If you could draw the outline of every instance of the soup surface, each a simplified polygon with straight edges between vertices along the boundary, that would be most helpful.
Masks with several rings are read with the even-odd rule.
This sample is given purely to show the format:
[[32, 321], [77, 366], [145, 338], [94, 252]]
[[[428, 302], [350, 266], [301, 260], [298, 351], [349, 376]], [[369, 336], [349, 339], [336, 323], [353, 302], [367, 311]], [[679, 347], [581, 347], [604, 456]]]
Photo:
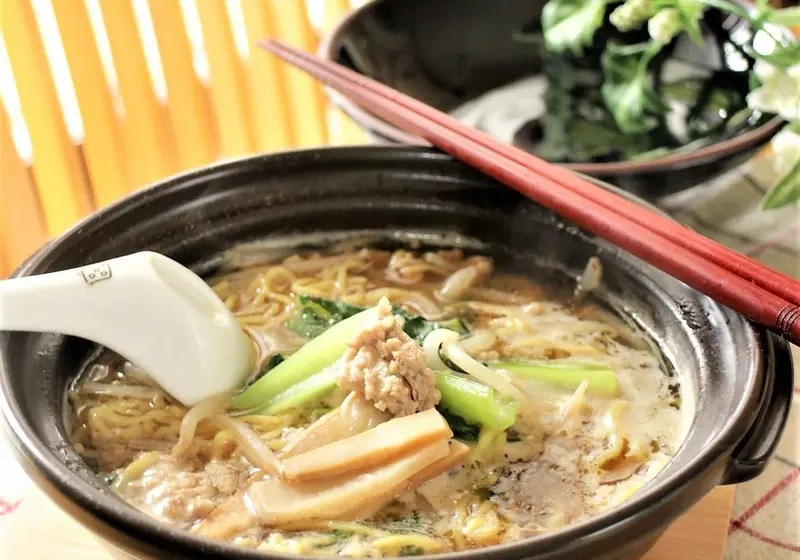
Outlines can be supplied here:
[[[482, 547], [529, 537], [572, 524], [617, 505], [639, 490], [666, 465], [680, 444], [688, 422], [678, 379], [665, 369], [657, 351], [642, 335], [578, 289], [573, 297], [555, 301], [529, 279], [495, 270], [493, 259], [456, 250], [388, 251], [366, 248], [333, 253], [302, 253], [243, 268], [210, 281], [258, 348], [254, 376], [240, 394], [216, 396], [188, 409], [150, 382], [147, 373], [106, 350], [95, 355], [70, 388], [70, 424], [76, 449], [120, 496], [147, 513], [191, 532], [248, 547], [289, 553], [359, 557], [416, 555]], [[584, 280], [598, 272], [599, 262], [591, 262]]]

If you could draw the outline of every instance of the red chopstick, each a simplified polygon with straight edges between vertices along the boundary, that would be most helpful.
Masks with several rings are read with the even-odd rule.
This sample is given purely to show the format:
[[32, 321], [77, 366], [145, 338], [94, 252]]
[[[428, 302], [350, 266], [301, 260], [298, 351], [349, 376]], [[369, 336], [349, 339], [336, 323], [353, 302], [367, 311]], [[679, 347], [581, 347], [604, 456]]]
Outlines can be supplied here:
[[[698, 254], [724, 268], [796, 305], [800, 305], [800, 282], [793, 279], [667, 218], [651, 212], [642, 212], [642, 207], [609, 191], [599, 188], [564, 168], [547, 162], [471, 127], [413, 98], [403, 95], [383, 84], [369, 79], [338, 64], [329, 63], [326, 67], [331, 73], [350, 80], [358, 80], [360, 85], [385, 97], [392, 97], [394, 101], [508, 158], [545, 176], [627, 218]], [[293, 54], [310, 63], [326, 62], [311, 54], [296, 50], [289, 50]], [[262, 45], [274, 52], [288, 47], [276, 41], [269, 40]]]
[[[757, 322], [777, 331], [796, 344], [800, 341], [800, 308], [790, 302], [800, 300], [800, 284], [726, 248], [727, 256], [719, 254], [714, 247], [719, 245], [593, 184], [556, 166], [496, 141], [484, 133], [465, 126], [437, 110], [355, 72], [270, 39], [261, 44], [267, 49], [350, 97], [370, 111], [411, 133], [421, 136], [444, 151], [469, 164], [569, 219], [585, 229], [617, 245]], [[764, 286], [762, 270], [768, 271], [769, 282]], [[731, 260], [735, 260], [734, 271], [719, 265], [730, 265]], [[778, 293], [770, 292], [774, 284]], [[702, 252], [694, 252], [702, 244]], [[713, 260], [705, 254], [713, 254]]]

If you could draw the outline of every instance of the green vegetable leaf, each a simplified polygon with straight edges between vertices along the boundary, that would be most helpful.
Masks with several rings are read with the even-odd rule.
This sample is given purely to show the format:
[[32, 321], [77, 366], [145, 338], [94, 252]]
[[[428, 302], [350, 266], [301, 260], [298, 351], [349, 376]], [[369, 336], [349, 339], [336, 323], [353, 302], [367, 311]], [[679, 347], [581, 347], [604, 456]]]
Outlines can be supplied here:
[[608, 153], [610, 146], [621, 153], [638, 153], [648, 140], [634, 134], [626, 134], [617, 129], [614, 121], [605, 122], [591, 121], [587, 119], [582, 119], [572, 123], [573, 149], [586, 159], [591, 160], [595, 157]]
[[563, 161], [569, 159], [572, 152], [570, 144], [570, 126], [574, 120], [573, 96], [571, 94], [578, 74], [571, 62], [564, 56], [550, 54], [545, 56], [545, 72], [549, 83], [544, 98], [547, 109], [540, 119], [544, 134], [544, 141], [536, 149], [537, 155], [550, 161]]
[[341, 301], [322, 298], [305, 295], [300, 295], [301, 305], [305, 302], [310, 302], [327, 312], [333, 318], [341, 320], [356, 314], [365, 309], [364, 307], [354, 305]]
[[425, 550], [421, 547], [414, 545], [405, 545], [400, 548], [399, 552], [399, 556], [419, 556], [424, 554]]
[[478, 425], [467, 422], [465, 419], [449, 411], [447, 408], [439, 406], [437, 409], [447, 422], [453, 432], [455, 438], [465, 441], [477, 441], [480, 429]]
[[496, 430], [504, 430], [512, 426], [516, 419], [519, 403], [501, 395], [493, 389], [479, 382], [468, 376], [450, 372], [438, 371], [436, 374], [437, 382], [436, 386], [441, 394], [440, 406], [447, 409], [451, 414], [459, 417], [468, 423], [481, 425]]
[[[705, 80], [692, 77], [669, 83], [663, 84], [661, 90], [664, 97], [677, 100], [687, 104], [695, 102], [702, 95], [705, 85]], [[707, 95], [707, 100], [705, 104], [705, 108], [712, 111], [729, 111], [733, 108], [743, 105], [743, 100], [742, 96], [738, 90], [733, 88], [727, 89], [723, 87], [714, 87]]]
[[541, 22], [547, 47], [554, 52], [570, 51], [577, 55], [582, 54], [584, 49], [592, 43], [595, 33], [603, 23], [606, 6], [613, 0], [549, 0], [543, 9]]
[[[232, 406], [237, 409], [248, 409], [257, 410], [262, 408], [273, 399], [296, 385], [309, 379], [337, 361], [345, 353], [347, 341], [363, 328], [364, 322], [375, 316], [373, 308], [349, 317], [332, 326], [319, 336], [306, 343], [288, 358], [280, 363], [267, 375], [260, 378], [233, 399]], [[304, 387], [312, 392], [321, 386], [309, 381], [310, 385]], [[287, 398], [292, 395], [282, 395]]]
[[762, 201], [762, 208], [766, 210], [773, 210], [800, 201], [800, 161], [798, 159], [785, 175], [782, 176], [769, 190]]
[[420, 316], [411, 314], [400, 308], [395, 306], [392, 310], [393, 314], [400, 316], [404, 319], [403, 330], [412, 338], [421, 345], [424, 340], [424, 338], [434, 330], [440, 328], [445, 328], [465, 335], [469, 331], [460, 319], [456, 318], [438, 322], [428, 321]]
[[316, 338], [331, 326], [366, 309], [362, 307], [351, 305], [344, 302], [315, 297], [303, 294], [298, 298], [303, 309], [295, 316], [284, 323], [284, 327], [308, 338]]
[[680, 24], [679, 29], [685, 31], [696, 44], [703, 44], [703, 39], [702, 32], [700, 23], [702, 19], [704, 10], [704, 5], [698, 0], [676, 0], [672, 6], [677, 10]]
[[312, 308], [305, 308], [298, 314], [284, 323], [284, 327], [308, 338], [314, 338], [324, 332], [330, 325], [327, 319], [320, 317]]
[[601, 89], [605, 103], [612, 113], [617, 124], [621, 131], [627, 133], [642, 133], [658, 127], [658, 118], [668, 112], [668, 107], [652, 88], [647, 70], [649, 63], [662, 47], [661, 43], [651, 42], [642, 44], [621, 46], [613, 44], [607, 44], [601, 59], [605, 80]]
[[[297, 315], [284, 322], [284, 327], [309, 338], [315, 338], [324, 332], [333, 325], [362, 311], [367, 308], [349, 304], [344, 302], [306, 295], [301, 295], [299, 299], [302, 309]], [[427, 321], [423, 317], [409, 313], [397, 306], [392, 306], [392, 313], [403, 318], [404, 322], [403, 330], [417, 342], [421, 344], [425, 337], [432, 331], [438, 328], [446, 328], [465, 335], [468, 331], [462, 320], [455, 318], [439, 322]]]

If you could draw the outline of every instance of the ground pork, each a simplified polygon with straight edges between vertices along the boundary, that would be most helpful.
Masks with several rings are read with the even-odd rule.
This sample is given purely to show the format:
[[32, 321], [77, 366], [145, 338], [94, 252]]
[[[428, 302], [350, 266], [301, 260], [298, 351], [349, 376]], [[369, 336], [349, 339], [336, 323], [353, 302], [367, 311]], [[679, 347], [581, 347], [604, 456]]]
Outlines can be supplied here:
[[122, 496], [144, 510], [185, 527], [207, 516], [223, 501], [232, 496], [248, 477], [246, 466], [240, 461], [235, 460], [223, 461], [212, 461], [202, 466], [182, 462], [170, 456], [167, 456], [146, 471], [139, 479], [131, 481], [121, 491]]
[[387, 411], [396, 416], [403, 416], [428, 409], [438, 404], [441, 395], [435, 386], [436, 380], [434, 373], [426, 366], [426, 358], [422, 349], [402, 330], [401, 319], [392, 314], [388, 300], [384, 299], [378, 305], [378, 317], [359, 332], [349, 342], [338, 372], [337, 379], [340, 386], [361, 393], [380, 410]]

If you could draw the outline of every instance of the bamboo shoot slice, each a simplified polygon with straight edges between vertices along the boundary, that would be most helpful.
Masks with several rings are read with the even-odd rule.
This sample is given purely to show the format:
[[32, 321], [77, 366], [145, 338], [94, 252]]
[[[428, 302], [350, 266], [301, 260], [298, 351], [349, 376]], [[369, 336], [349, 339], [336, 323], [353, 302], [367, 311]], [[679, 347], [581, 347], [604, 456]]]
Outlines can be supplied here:
[[425, 411], [407, 416], [396, 418], [354, 436], [302, 453], [288, 457], [283, 462], [283, 474], [286, 479], [292, 481], [308, 481], [337, 476], [364, 470], [386, 463], [403, 454], [438, 439], [447, 439], [453, 436], [447, 421], [434, 408]]
[[400, 492], [413, 489], [444, 473], [454, 466], [464, 461], [470, 449], [468, 446], [456, 440], [449, 440], [449, 454], [424, 468], [409, 478], [405, 487], [392, 494], [387, 494], [372, 500], [365, 505], [347, 513], [343, 518], [349, 520], [359, 520], [370, 519], [375, 515]]
[[194, 534], [205, 537], [222, 540], [229, 540], [254, 526], [256, 522], [245, 504], [244, 493], [237, 493], [214, 509], [211, 514], [191, 529]]
[[375, 496], [394, 494], [407, 487], [409, 479], [416, 473], [450, 454], [446, 439], [439, 439], [406, 456], [372, 471], [349, 477], [339, 477], [333, 480], [292, 484], [272, 478], [254, 483], [246, 495], [246, 503], [263, 524], [282, 523], [308, 519], [336, 519], [373, 501]]
[[365, 432], [390, 419], [391, 415], [376, 408], [372, 403], [356, 392], [351, 392], [345, 399], [340, 406], [326, 414], [304, 430], [297, 440], [287, 446], [281, 454], [282, 458], [293, 456]]
[[456, 465], [462, 463], [470, 451], [470, 447], [456, 440], [449, 440], [449, 454], [438, 461], [431, 464], [415, 474], [409, 480], [409, 488], [412, 489], [417, 487], [449, 470]]

